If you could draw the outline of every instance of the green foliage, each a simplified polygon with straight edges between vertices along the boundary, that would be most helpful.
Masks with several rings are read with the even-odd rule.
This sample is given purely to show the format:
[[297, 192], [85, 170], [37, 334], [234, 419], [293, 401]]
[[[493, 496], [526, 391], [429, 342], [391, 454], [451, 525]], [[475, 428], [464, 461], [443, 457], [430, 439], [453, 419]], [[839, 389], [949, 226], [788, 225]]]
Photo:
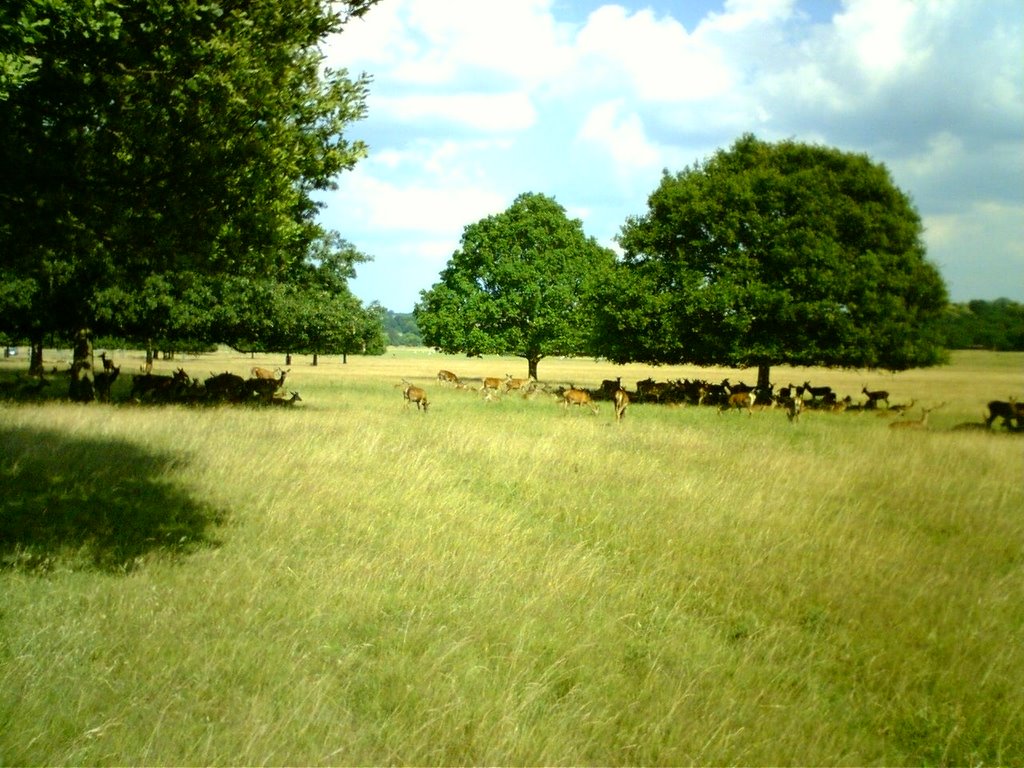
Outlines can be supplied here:
[[[331, 187], [335, 176], [365, 155], [365, 145], [344, 139], [344, 127], [364, 114], [368, 79], [322, 69], [321, 42], [377, 2], [370, 0], [325, 5], [316, 0], [258, 0], [238, 6], [203, 1], [70, 4], [54, 1], [28, 4], [0, 18], [0, 35], [16, 38], [0, 93], [0, 244], [6, 257], [3, 279], [18, 281], [17, 303], [0, 294], [0, 315], [9, 331], [26, 335], [108, 325], [114, 333], [121, 318], [108, 310], [113, 305], [124, 307], [135, 333], [165, 334], [213, 327], [207, 296], [196, 295], [193, 309], [172, 309], [169, 300], [186, 301], [199, 280], [215, 283], [226, 274], [252, 280], [278, 279], [290, 264], [310, 256], [329, 235], [317, 223], [313, 192]], [[177, 311], [200, 316], [174, 317]]]
[[396, 313], [385, 309], [384, 316], [384, 329], [390, 345], [397, 346], [423, 346], [423, 341], [413, 313]]
[[947, 347], [951, 349], [963, 349], [980, 348], [998, 351], [1024, 351], [1024, 305], [1005, 298], [992, 301], [974, 300], [967, 303], [949, 305], [942, 317], [942, 332]]
[[679, 362], [765, 367], [778, 364], [904, 369], [935, 364], [944, 360], [937, 323], [946, 302], [946, 291], [937, 269], [926, 260], [919, 217], [908, 197], [895, 187], [886, 168], [863, 156], [789, 141], [770, 145], [748, 135], [703, 163], [671, 176], [667, 171], [649, 199], [648, 214], [627, 220], [619, 240], [626, 253], [617, 278], [602, 296], [599, 345], [604, 355], [616, 361]]
[[584, 234], [581, 221], [568, 219], [564, 209], [551, 198], [529, 192], [519, 196], [506, 211], [465, 227], [460, 249], [456, 251], [441, 274], [441, 281], [423, 293], [413, 312], [425, 343], [447, 353], [486, 354], [508, 354], [525, 358], [534, 377], [540, 359], [553, 355], [587, 354], [592, 333], [590, 298], [611, 270], [615, 256]]

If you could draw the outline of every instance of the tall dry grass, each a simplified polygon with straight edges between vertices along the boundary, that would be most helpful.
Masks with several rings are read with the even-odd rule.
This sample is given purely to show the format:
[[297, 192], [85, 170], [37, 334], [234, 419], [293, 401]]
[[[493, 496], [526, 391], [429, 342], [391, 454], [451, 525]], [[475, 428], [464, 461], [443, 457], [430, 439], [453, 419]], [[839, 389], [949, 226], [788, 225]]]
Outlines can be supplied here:
[[[1024, 761], [1024, 717], [1019, 702], [1024, 656], [1024, 530], [1019, 437], [949, 429], [960, 420], [978, 420], [984, 401], [1020, 390], [1020, 356], [957, 354], [951, 367], [891, 375], [779, 369], [774, 379], [830, 383], [843, 393], [885, 386], [896, 400], [943, 403], [924, 431], [896, 432], [874, 414], [808, 414], [794, 425], [778, 412], [718, 415], [714, 410], [633, 405], [617, 425], [607, 403], [596, 416], [565, 411], [546, 398], [491, 401], [430, 382], [440, 366], [468, 377], [524, 373], [522, 360], [445, 358], [420, 351], [396, 351], [392, 357], [293, 365], [289, 385], [304, 396], [296, 409], [82, 407], [56, 403], [0, 406], [4, 572], [0, 573], [0, 762], [15, 764], [886, 764], [1015, 764]], [[594, 386], [603, 378], [743, 377], [744, 372], [610, 367], [590, 360], [542, 361], [541, 379]], [[177, 362], [192, 374], [282, 361], [224, 355]], [[397, 385], [403, 377], [426, 386], [433, 402], [426, 416], [404, 405]]]

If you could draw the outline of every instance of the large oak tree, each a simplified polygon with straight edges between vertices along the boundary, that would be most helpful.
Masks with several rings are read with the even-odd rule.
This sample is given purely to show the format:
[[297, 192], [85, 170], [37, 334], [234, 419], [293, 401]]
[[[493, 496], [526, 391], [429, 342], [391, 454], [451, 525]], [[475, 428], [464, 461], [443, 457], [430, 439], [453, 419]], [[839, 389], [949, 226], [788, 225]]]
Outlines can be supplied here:
[[895, 186], [887, 169], [863, 155], [792, 141], [768, 144], [748, 134], [707, 160], [676, 174], [665, 173], [659, 186], [649, 197], [647, 214], [627, 220], [619, 237], [625, 257], [599, 303], [599, 349], [614, 362], [687, 363], [757, 368], [759, 386], [768, 386], [771, 365], [782, 364], [899, 370], [936, 364], [945, 359], [938, 322], [948, 297], [938, 270], [926, 257], [921, 220], [908, 196]]
[[536, 377], [538, 362], [546, 356], [589, 353], [593, 319], [591, 299], [597, 285], [606, 279], [614, 264], [614, 253], [584, 234], [581, 221], [568, 218], [563, 207], [550, 197], [529, 192], [519, 196], [507, 210], [465, 227], [460, 247], [449, 260], [438, 283], [423, 292], [414, 312], [424, 343], [446, 353], [505, 354], [526, 358], [529, 375]]

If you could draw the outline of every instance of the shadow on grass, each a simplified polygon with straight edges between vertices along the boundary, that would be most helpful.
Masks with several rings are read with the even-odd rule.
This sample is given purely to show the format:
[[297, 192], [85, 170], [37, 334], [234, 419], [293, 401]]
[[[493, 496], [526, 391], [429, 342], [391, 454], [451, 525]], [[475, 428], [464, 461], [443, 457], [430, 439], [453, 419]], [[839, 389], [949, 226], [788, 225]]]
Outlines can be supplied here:
[[154, 551], [178, 555], [215, 543], [209, 536], [212, 528], [222, 521], [222, 515], [210, 505], [194, 499], [168, 478], [169, 472], [182, 463], [181, 457], [151, 453], [135, 445], [118, 440], [71, 437], [55, 431], [0, 427], [0, 568], [45, 571], [58, 567], [85, 568], [117, 572], [130, 571], [142, 557]]

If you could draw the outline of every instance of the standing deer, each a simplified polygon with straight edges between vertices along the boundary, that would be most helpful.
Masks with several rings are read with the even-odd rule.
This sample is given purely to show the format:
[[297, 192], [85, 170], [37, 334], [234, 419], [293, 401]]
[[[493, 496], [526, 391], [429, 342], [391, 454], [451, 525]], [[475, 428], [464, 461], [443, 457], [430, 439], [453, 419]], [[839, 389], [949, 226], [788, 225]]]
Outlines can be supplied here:
[[594, 414], [598, 413], [598, 407], [593, 401], [589, 392], [585, 390], [570, 388], [563, 393], [562, 398], [562, 405], [567, 408], [573, 405], [579, 406], [581, 408], [585, 405], [589, 407]]
[[867, 397], [868, 401], [865, 405], [866, 408], [871, 409], [877, 408], [878, 402], [884, 401], [888, 409], [889, 405], [889, 392], [884, 390], [874, 391], [868, 391], [865, 384], [862, 388], [863, 394]]
[[614, 392], [613, 396], [616, 421], [621, 421], [630, 402], [629, 397], [626, 391], [620, 387]]
[[426, 392], [423, 389], [403, 380], [406, 386], [404, 387], [403, 396], [406, 402], [406, 407], [415, 402], [418, 410], [422, 409], [423, 412], [426, 413], [429, 403]]

